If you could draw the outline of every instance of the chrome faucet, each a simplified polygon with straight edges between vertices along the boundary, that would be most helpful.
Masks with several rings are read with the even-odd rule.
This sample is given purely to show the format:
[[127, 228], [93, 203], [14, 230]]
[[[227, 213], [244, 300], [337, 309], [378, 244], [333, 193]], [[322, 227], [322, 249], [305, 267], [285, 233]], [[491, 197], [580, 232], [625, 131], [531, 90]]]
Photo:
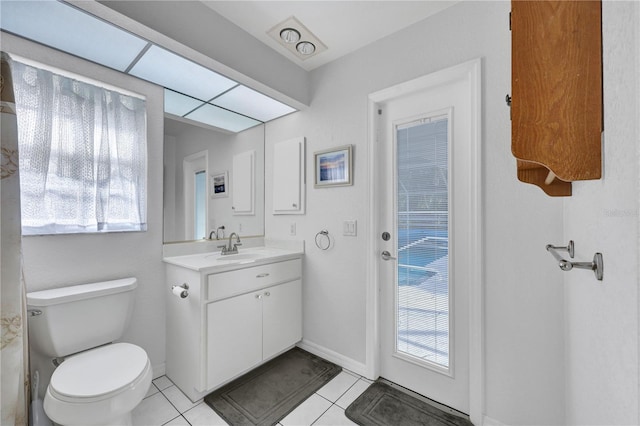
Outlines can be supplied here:
[[[242, 245], [240, 239], [239, 235], [234, 232], [232, 232], [229, 237], [229, 240], [228, 245], [217, 246], [222, 249], [221, 251], [221, 255], [237, 254], [238, 252], [238, 246]], [[234, 243], [232, 248], [232, 240], [234, 236], [236, 237], [236, 242]]]

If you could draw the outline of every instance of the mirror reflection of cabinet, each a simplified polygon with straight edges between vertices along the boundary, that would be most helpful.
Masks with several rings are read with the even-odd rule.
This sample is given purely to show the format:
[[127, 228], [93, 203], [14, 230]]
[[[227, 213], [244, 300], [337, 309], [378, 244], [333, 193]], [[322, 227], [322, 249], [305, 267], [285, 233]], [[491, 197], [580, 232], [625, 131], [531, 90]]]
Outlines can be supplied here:
[[300, 137], [280, 142], [274, 145], [273, 176], [273, 214], [305, 214], [305, 197], [306, 193], [305, 170], [305, 141], [304, 137]]
[[231, 192], [233, 200], [232, 207], [234, 215], [254, 215], [254, 163], [255, 151], [247, 151], [233, 156], [232, 167], [232, 177], [231, 184], [232, 188]]

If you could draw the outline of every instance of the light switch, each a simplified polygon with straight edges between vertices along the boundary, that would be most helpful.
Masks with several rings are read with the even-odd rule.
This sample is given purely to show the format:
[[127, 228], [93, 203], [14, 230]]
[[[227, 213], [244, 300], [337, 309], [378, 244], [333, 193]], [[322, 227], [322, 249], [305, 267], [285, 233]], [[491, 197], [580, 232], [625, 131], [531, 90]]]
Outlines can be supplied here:
[[343, 222], [343, 235], [346, 236], [357, 236], [357, 221], [355, 220], [348, 220]]

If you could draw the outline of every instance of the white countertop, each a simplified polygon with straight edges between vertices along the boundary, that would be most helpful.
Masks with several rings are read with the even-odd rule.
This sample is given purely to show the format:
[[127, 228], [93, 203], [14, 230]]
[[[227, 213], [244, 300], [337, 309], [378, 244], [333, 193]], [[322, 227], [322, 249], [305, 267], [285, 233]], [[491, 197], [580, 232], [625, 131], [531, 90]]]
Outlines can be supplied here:
[[227, 271], [252, 266], [298, 258], [304, 254], [304, 250], [294, 250], [272, 247], [255, 247], [243, 249], [241, 247], [238, 254], [228, 255], [221, 255], [219, 251], [215, 252], [192, 254], [188, 255], [164, 257], [163, 260], [166, 263], [186, 268], [198, 272], [211, 273]]

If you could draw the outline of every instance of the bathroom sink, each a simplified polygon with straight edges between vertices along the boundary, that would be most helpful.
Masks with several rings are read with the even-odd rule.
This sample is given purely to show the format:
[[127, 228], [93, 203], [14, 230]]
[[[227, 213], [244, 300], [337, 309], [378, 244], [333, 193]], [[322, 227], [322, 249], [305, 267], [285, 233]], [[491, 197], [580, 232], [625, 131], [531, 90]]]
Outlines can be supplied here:
[[229, 255], [222, 255], [218, 252], [205, 255], [204, 258], [214, 260], [220, 262], [227, 261], [225, 262], [235, 261], [255, 259], [265, 256], [261, 253], [253, 252], [245, 253], [241, 253]]
[[218, 261], [236, 261], [256, 259], [262, 257], [264, 257], [264, 254], [260, 253], [250, 252], [252, 253], [241, 253], [230, 255], [220, 255], [217, 260]]

